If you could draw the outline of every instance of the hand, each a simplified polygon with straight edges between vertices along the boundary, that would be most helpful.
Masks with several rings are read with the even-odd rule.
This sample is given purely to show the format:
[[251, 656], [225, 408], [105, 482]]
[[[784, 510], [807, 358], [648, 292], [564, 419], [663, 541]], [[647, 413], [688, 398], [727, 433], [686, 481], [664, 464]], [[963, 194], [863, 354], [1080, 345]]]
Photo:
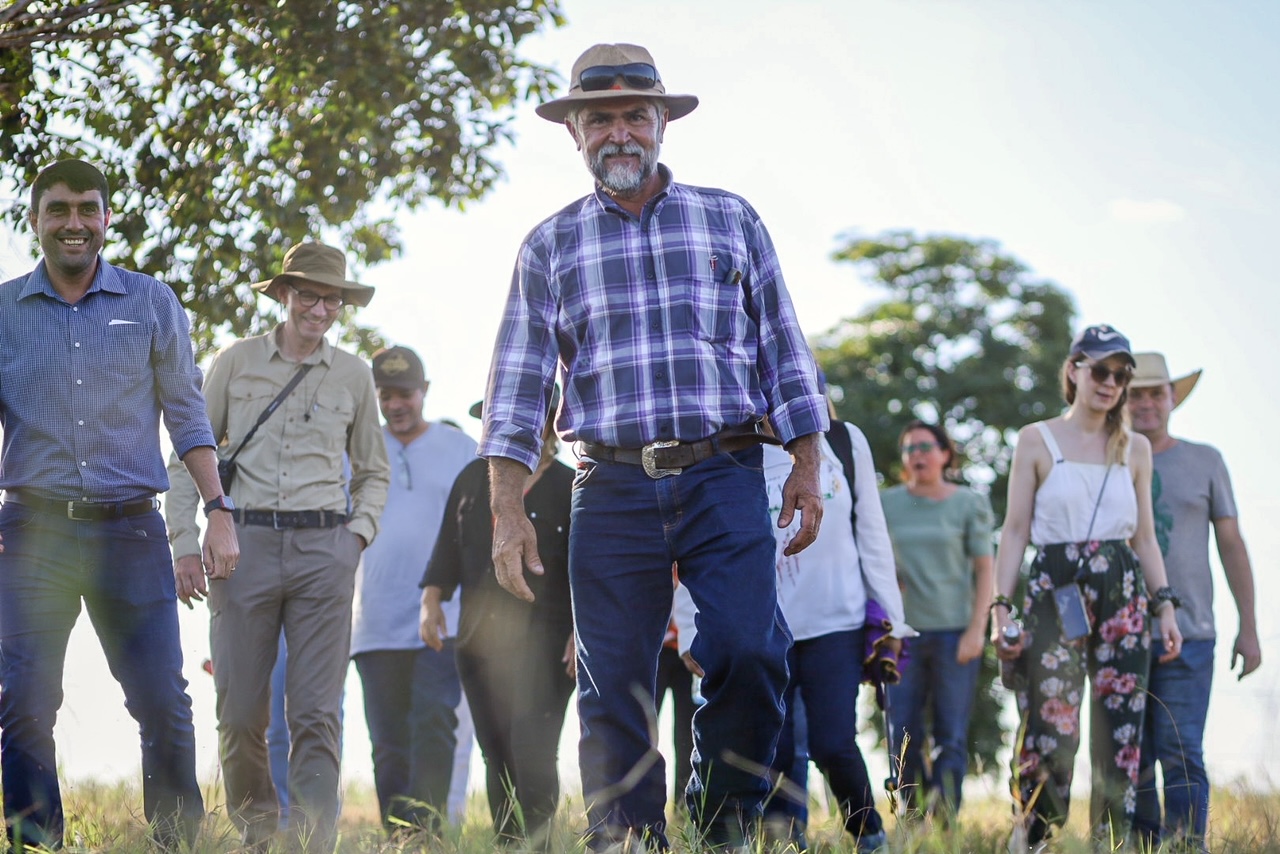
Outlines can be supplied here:
[[[230, 512], [218, 510], [210, 514], [207, 522], [202, 553], [204, 572], [210, 579], [227, 579], [236, 568], [240, 553], [233, 517]], [[201, 583], [202, 592], [205, 586]]]
[[439, 602], [424, 596], [420, 605], [419, 624], [419, 636], [428, 647], [438, 652], [442, 651], [444, 646], [444, 639], [448, 637], [447, 626], [447, 620]]
[[777, 524], [779, 528], [787, 528], [792, 522], [795, 512], [799, 511], [801, 515], [801, 527], [787, 544], [783, 555], [790, 556], [798, 553], [813, 543], [819, 531], [823, 513], [819, 476], [819, 460], [816, 443], [810, 453], [800, 444], [806, 440], [817, 441], [818, 433], [794, 440], [794, 462], [792, 470], [783, 486], [782, 495], [782, 506]]
[[1159, 637], [1164, 653], [1157, 658], [1160, 663], [1165, 663], [1173, 660], [1180, 655], [1183, 640], [1176, 620], [1176, 610], [1171, 603], [1161, 608], [1158, 614]]
[[194, 602], [203, 601], [207, 593], [206, 579], [201, 558], [196, 555], [185, 555], [176, 560], [174, 566], [175, 585], [178, 598], [190, 609], [194, 609]]
[[1234, 643], [1231, 660], [1231, 670], [1235, 670], [1238, 657], [1241, 665], [1241, 669], [1237, 679], [1242, 679], [1260, 667], [1261, 659], [1260, 647], [1256, 632], [1249, 632], [1241, 631]]
[[959, 640], [956, 656], [957, 664], [964, 665], [978, 658], [983, 654], [984, 640], [981, 629], [974, 629], [970, 628], [963, 632]]
[[571, 678], [576, 679], [577, 668], [575, 635], [571, 632], [567, 639], [564, 653], [562, 657], [562, 661], [565, 665], [565, 672]]
[[694, 675], [700, 677], [704, 677], [705, 673], [696, 660], [692, 657], [691, 652], [687, 651], [680, 656], [687, 670]]
[[1015, 644], [1008, 644], [1004, 637], [1004, 628], [1014, 623], [1006, 608], [998, 608], [994, 610], [996, 615], [992, 622], [992, 641], [998, 658], [1007, 661], [1017, 660], [1022, 654], [1026, 635], [1025, 631], [1020, 632], [1018, 640]]
[[492, 554], [497, 580], [502, 587], [516, 597], [528, 602], [533, 602], [535, 598], [522, 573], [526, 570], [536, 575], [542, 575], [544, 571], [537, 551], [536, 532], [526, 516], [522, 512], [495, 513]]

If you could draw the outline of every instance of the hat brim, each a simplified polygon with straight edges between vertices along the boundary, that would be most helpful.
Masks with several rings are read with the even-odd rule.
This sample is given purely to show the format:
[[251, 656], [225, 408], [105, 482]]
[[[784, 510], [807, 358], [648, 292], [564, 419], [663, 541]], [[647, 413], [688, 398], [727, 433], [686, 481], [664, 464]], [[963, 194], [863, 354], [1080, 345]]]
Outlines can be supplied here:
[[343, 296], [348, 303], [362, 307], [367, 306], [375, 292], [375, 288], [348, 280], [317, 276], [306, 276], [295, 273], [282, 273], [268, 280], [252, 283], [251, 288], [274, 299], [278, 302], [283, 302], [279, 292], [279, 285], [292, 281], [308, 282], [340, 288], [344, 292]]
[[536, 114], [545, 119], [557, 123], [563, 123], [571, 112], [584, 105], [604, 101], [637, 98], [653, 99], [661, 102], [668, 111], [668, 120], [680, 119], [692, 112], [699, 105], [699, 99], [692, 95], [676, 95], [630, 89], [607, 89], [587, 92], [576, 92], [543, 104], [538, 105], [535, 109]]
[[1162, 378], [1156, 378], [1140, 380], [1136, 379], [1129, 384], [1131, 388], [1148, 388], [1167, 384], [1171, 386], [1173, 395], [1175, 409], [1183, 402], [1195, 387], [1202, 374], [1202, 368], [1189, 374], [1175, 379], [1166, 380]]
[[1125, 357], [1131, 365], [1136, 366], [1136, 360], [1132, 352], [1126, 349], [1101, 349], [1099, 350], [1080, 350], [1076, 351], [1078, 354], [1083, 355], [1094, 361], [1101, 361], [1111, 357], [1119, 355]]

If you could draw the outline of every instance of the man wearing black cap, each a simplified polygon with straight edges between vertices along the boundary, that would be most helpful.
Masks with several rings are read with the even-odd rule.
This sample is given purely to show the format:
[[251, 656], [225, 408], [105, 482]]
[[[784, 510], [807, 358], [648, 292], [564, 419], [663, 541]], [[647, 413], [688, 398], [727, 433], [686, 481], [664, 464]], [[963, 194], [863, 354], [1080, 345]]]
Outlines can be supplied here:
[[[592, 848], [664, 846], [665, 774], [648, 732], [657, 662], [671, 609], [673, 560], [700, 611], [694, 654], [705, 670], [704, 705], [695, 716], [695, 755], [686, 800], [709, 845], [740, 844], [759, 814], [770, 784], [760, 773], [772, 760], [781, 726], [789, 634], [775, 601], [775, 547], [761, 462], [761, 442], [784, 442], [796, 462], [778, 500], [783, 528], [799, 513], [803, 522], [785, 552], [793, 555], [814, 541], [821, 516], [817, 440], [829, 424], [812, 357], [798, 327], [768, 232], [749, 203], [732, 193], [678, 184], [657, 156], [668, 122], [693, 112], [697, 97], [669, 94], [647, 49], [622, 43], [590, 47], [574, 64], [569, 95], [537, 107], [540, 117], [565, 125], [596, 182], [596, 190], [538, 225], [522, 245], [494, 353], [480, 453], [491, 461], [495, 567], [503, 586], [525, 600], [533, 599], [523, 573], [541, 574], [534, 530], [522, 511], [521, 486], [539, 458], [543, 423], [557, 370], [563, 374], [564, 396], [555, 424], [562, 439], [581, 443], [570, 539], [570, 572], [578, 646], [580, 762]], [[778, 439], [761, 430], [768, 415]]]
[[[375, 785], [384, 826], [389, 833], [400, 827], [433, 827], [445, 813], [454, 763], [461, 687], [454, 659], [454, 637], [448, 637], [440, 651], [428, 647], [419, 635], [418, 584], [433, 549], [449, 494], [458, 473], [475, 459], [476, 443], [458, 428], [422, 417], [428, 385], [422, 360], [408, 347], [389, 347], [373, 356], [373, 374], [384, 422], [383, 439], [393, 475], [377, 541], [365, 551], [357, 577], [351, 649], [363, 686], [365, 713], [372, 746]], [[448, 626], [457, 632], [457, 604], [449, 605]]]
[[[289, 654], [285, 695], [291, 743], [289, 777], [290, 827], [309, 851], [330, 852], [335, 842], [338, 802], [342, 691], [348, 666], [354, 577], [361, 552], [374, 539], [387, 494], [389, 471], [371, 371], [364, 361], [331, 345], [324, 337], [345, 305], [367, 305], [374, 289], [346, 279], [345, 257], [339, 249], [305, 241], [286, 252], [282, 274], [252, 286], [283, 304], [286, 319], [271, 332], [233, 343], [218, 354], [207, 373], [207, 410], [224, 464], [235, 457], [230, 489], [243, 556], [236, 574], [210, 584], [211, 637], [223, 773], [229, 811], [248, 845], [264, 846], [278, 825], [278, 803], [270, 775], [266, 741], [271, 673], [282, 627]], [[195, 496], [190, 480], [177, 479], [166, 509], [179, 579], [195, 570]], [[183, 601], [202, 598], [197, 590], [179, 587]], [[350, 461], [350, 480], [344, 470], [344, 454]]]
[[[0, 426], [3, 430], [3, 505], [0, 512], [0, 762], [7, 833], [16, 850], [62, 847], [64, 823], [53, 732], [62, 697], [62, 670], [69, 637], [83, 602], [141, 735], [144, 813], [160, 846], [173, 849], [193, 839], [204, 813], [195, 773], [195, 739], [176, 610], [173, 566], [163, 545], [166, 532], [155, 495], [170, 488], [158, 439], [162, 413], [192, 502], [216, 509], [221, 501], [213, 445], [190, 345], [188, 320], [172, 290], [151, 277], [114, 267], [100, 256], [111, 215], [107, 179], [95, 166], [80, 160], [64, 160], [41, 171], [32, 186], [29, 220], [44, 256], [31, 273], [0, 285]], [[203, 550], [193, 534], [187, 583], [205, 590], [205, 578], [225, 579], [235, 568], [239, 555], [235, 529], [224, 512], [209, 518]]]

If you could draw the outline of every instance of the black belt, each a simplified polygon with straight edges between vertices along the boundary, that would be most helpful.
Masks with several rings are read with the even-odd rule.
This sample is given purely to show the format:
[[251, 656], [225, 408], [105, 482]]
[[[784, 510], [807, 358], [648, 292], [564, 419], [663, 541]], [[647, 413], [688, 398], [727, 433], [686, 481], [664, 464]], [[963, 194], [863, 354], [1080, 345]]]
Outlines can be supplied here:
[[333, 528], [345, 523], [349, 517], [345, 514], [325, 510], [285, 511], [237, 509], [232, 512], [234, 520], [244, 525], [267, 526], [277, 529], [318, 528]]
[[26, 507], [34, 512], [56, 515], [75, 521], [101, 521], [136, 516], [159, 509], [159, 501], [154, 497], [127, 502], [94, 502], [50, 499], [32, 493], [9, 490], [6, 494], [6, 501]]
[[708, 459], [718, 453], [742, 450], [757, 444], [781, 444], [780, 440], [761, 431], [756, 423], [724, 429], [709, 437], [692, 442], [658, 441], [637, 449], [619, 448], [583, 441], [581, 445], [582, 454], [598, 461], [640, 465], [652, 479], [681, 474], [683, 469]]

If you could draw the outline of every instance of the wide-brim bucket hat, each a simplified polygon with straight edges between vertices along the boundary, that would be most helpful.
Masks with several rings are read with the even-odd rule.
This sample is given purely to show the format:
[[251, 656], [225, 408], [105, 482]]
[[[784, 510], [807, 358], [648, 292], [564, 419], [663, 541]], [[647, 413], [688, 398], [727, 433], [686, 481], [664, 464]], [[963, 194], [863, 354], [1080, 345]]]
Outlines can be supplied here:
[[1180, 405], [1190, 393], [1197, 383], [1202, 373], [1200, 369], [1178, 378], [1171, 377], [1164, 354], [1149, 352], [1134, 354], [1136, 364], [1133, 377], [1130, 382], [1130, 388], [1143, 388], [1170, 385], [1172, 389], [1174, 409]]
[[597, 44], [587, 49], [574, 63], [569, 92], [564, 96], [537, 106], [534, 111], [541, 117], [553, 122], [562, 123], [571, 112], [587, 104], [623, 98], [644, 97], [660, 101], [668, 111], [670, 120], [678, 119], [692, 112], [698, 106], [698, 98], [692, 95], [668, 94], [650, 52], [645, 47], [629, 44]]
[[348, 303], [360, 306], [368, 306], [376, 288], [347, 279], [345, 255], [341, 250], [316, 242], [303, 242], [293, 246], [286, 252], [281, 273], [273, 278], [252, 284], [252, 289], [281, 302], [280, 285], [293, 281], [308, 281], [342, 289], [344, 298]]

